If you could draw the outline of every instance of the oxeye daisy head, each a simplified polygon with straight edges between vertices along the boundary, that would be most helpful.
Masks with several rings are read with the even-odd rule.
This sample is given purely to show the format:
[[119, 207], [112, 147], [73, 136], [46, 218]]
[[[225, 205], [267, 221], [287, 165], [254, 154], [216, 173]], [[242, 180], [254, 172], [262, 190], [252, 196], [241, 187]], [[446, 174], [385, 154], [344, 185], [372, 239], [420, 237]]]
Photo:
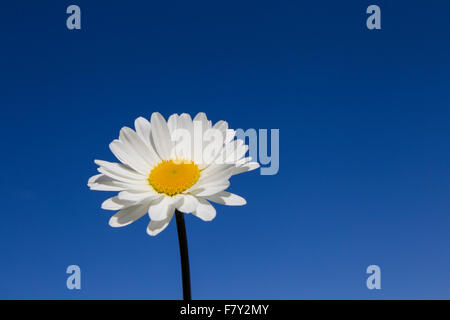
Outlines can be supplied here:
[[227, 122], [220, 121], [213, 125], [203, 113], [198, 113], [192, 120], [189, 114], [174, 114], [166, 121], [160, 113], [153, 113], [149, 121], [142, 117], [135, 120], [135, 130], [125, 127], [121, 129], [119, 138], [110, 143], [110, 149], [120, 163], [96, 160], [100, 174], [92, 176], [87, 183], [91, 190], [118, 191], [118, 195], [103, 201], [102, 209], [119, 211], [108, 221], [111, 227], [121, 227], [130, 224], [148, 213], [151, 220], [147, 228], [147, 233], [153, 236], [165, 229], [169, 223], [176, 209], [184, 213], [190, 213], [205, 221], [211, 221], [216, 215], [216, 211], [210, 202], [228, 205], [243, 205], [247, 202], [242, 197], [226, 191], [230, 184], [229, 180], [231, 176], [258, 168], [259, 164], [249, 157], [245, 157], [248, 147], [241, 139], [235, 139], [235, 131], [228, 128]]

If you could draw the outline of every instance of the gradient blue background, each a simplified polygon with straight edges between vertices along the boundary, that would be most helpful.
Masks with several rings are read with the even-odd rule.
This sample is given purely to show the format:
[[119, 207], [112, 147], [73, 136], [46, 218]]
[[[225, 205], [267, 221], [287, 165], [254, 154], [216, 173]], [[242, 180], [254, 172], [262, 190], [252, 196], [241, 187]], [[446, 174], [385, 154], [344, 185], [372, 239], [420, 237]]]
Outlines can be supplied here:
[[[0, 299], [180, 299], [181, 281], [175, 221], [156, 238], [145, 234], [148, 216], [125, 228], [112, 229], [107, 223], [112, 212], [100, 210], [100, 203], [113, 193], [89, 191], [86, 182], [97, 171], [93, 159], [115, 160], [107, 147], [124, 125], [131, 126], [136, 117], [159, 111], [166, 117], [173, 113], [204, 111], [214, 121], [227, 120], [232, 128], [280, 128], [280, 172], [274, 176], [260, 176], [259, 171], [233, 177], [230, 191], [244, 196], [249, 204], [243, 207], [217, 206], [218, 216], [209, 224], [187, 215], [193, 297], [197, 299], [450, 299], [450, 152], [449, 148], [450, 96], [450, 45], [449, 2], [445, 1], [67, 1], [2, 2], [0, 9], [1, 200], [0, 243]], [[72, 3], [82, 7], [82, 31], [69, 31], [66, 27], [66, 7]], [[382, 11], [382, 30], [370, 31], [365, 27], [366, 9], [369, 4], [378, 4]], [[82, 291], [66, 289], [66, 266], [77, 263], [82, 269]], [[382, 268], [382, 290], [366, 289], [366, 266], [377, 264]]]

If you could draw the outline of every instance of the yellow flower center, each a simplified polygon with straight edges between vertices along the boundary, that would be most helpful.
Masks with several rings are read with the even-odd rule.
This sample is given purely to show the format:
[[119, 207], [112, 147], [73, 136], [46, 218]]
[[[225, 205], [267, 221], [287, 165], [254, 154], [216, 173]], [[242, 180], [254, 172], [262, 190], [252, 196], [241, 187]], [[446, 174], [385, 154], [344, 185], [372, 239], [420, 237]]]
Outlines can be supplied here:
[[149, 175], [148, 180], [153, 189], [159, 193], [163, 193], [172, 196], [183, 192], [188, 189], [196, 183], [200, 176], [200, 171], [197, 165], [193, 162], [173, 160], [164, 160], [152, 169]]

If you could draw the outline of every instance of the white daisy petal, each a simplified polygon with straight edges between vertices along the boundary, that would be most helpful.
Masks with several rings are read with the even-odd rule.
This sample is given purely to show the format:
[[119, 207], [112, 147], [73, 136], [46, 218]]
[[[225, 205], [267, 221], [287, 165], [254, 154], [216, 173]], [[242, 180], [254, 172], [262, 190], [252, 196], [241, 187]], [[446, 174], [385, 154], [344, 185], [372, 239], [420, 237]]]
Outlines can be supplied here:
[[193, 123], [191, 118], [189, 114], [184, 113], [179, 116], [177, 123], [177, 128], [183, 133], [183, 138], [177, 147], [177, 154], [184, 159], [189, 161], [193, 159], [193, 141], [192, 141], [194, 137], [193, 132]]
[[99, 179], [100, 178], [104, 176], [103, 174], [98, 174], [96, 175], [95, 175], [89, 178], [87, 185], [90, 187], [91, 185], [96, 183]]
[[150, 122], [146, 119], [142, 117], [140, 117], [135, 120], [135, 127], [137, 135], [139, 136], [146, 145], [150, 147], [151, 145], [150, 141], [151, 131], [151, 127]]
[[126, 165], [121, 163], [116, 163], [100, 160], [94, 160], [94, 161], [98, 166], [103, 167], [117, 176], [120, 176], [125, 178], [129, 180], [142, 180], [147, 178]]
[[199, 202], [196, 211], [193, 212], [193, 216], [194, 215], [201, 219], [205, 221], [210, 221], [214, 219], [216, 215], [216, 211], [214, 207], [206, 200], [201, 198], [198, 199]]
[[204, 112], [200, 112], [194, 117], [193, 121], [199, 121], [201, 122], [203, 131], [207, 131], [206, 130], [209, 126], [209, 125], [206, 114]]
[[236, 131], [232, 129], [228, 129], [227, 128], [226, 133], [225, 143], [227, 143], [231, 142], [234, 137], [235, 137]]
[[139, 202], [145, 199], [152, 200], [160, 197], [161, 196], [152, 190], [147, 191], [127, 190], [123, 190], [125, 191], [121, 191], [118, 195], [118, 199], [128, 201], [132, 201]]
[[[108, 166], [104, 167], [102, 166], [98, 168], [98, 171], [106, 176], [110, 177], [112, 179], [125, 184], [135, 189], [145, 189], [145, 187], [149, 188], [148, 183], [148, 179], [141, 175], [133, 175], [125, 172], [118, 166], [115, 169], [114, 166]], [[114, 164], [116, 165], [123, 165], [121, 164]], [[99, 164], [99, 161], [96, 162]]]
[[135, 131], [127, 127], [123, 127], [120, 132], [120, 136], [119, 140], [131, 150], [134, 152], [134, 157], [138, 159], [148, 166], [152, 166], [161, 161], [159, 157], [153, 149], [153, 148], [145, 144]]
[[196, 196], [197, 197], [204, 197], [212, 195], [217, 193], [223, 191], [228, 188], [230, 184], [229, 181], [217, 181], [219, 182], [214, 182], [207, 184], [203, 185], [197, 189], [191, 191], [190, 193]]
[[220, 120], [213, 126], [213, 128], [218, 130], [222, 132], [224, 136], [224, 139], [226, 136], [226, 132], [228, 129], [228, 123], [226, 121]]
[[243, 158], [236, 162], [235, 165], [238, 167], [248, 163], [251, 162], [252, 158], [253, 157], [246, 157], [244, 158]]
[[249, 147], [247, 146], [249, 145], [239, 145], [236, 149], [234, 154], [233, 157], [232, 161], [235, 162], [236, 162], [243, 158], [247, 152]]
[[103, 174], [99, 174], [94, 176], [89, 179], [88, 184], [91, 190], [104, 191], [120, 191], [125, 190], [128, 186], [127, 184], [117, 181]]
[[186, 129], [191, 133], [192, 133], [193, 127], [193, 123], [190, 115], [186, 113], [182, 113], [178, 118], [177, 124], [179, 129], [180, 128]]
[[246, 200], [240, 196], [235, 194], [224, 191], [211, 195], [204, 198], [208, 200], [217, 203], [230, 206], [241, 206], [246, 204]]
[[233, 159], [233, 154], [234, 156], [235, 151], [241, 143], [240, 140], [233, 140], [233, 141], [226, 143], [223, 147], [218, 157], [215, 162], [216, 164], [235, 163], [231, 161], [227, 161], [227, 159]]
[[201, 169], [207, 168], [211, 163], [217, 163], [217, 159], [220, 157], [223, 152], [224, 144], [224, 138], [225, 140], [224, 132], [219, 129], [211, 128], [204, 132], [203, 140], [204, 138], [203, 147], [203, 159], [202, 157], [203, 164], [200, 164], [199, 167]]
[[105, 210], [119, 210], [136, 204], [136, 202], [135, 201], [131, 201], [121, 200], [116, 196], [114, 197], [112, 197], [106, 200], [102, 203], [101, 208]]
[[211, 128], [211, 122], [207, 120], [206, 113], [200, 112], [194, 117], [193, 121], [194, 135], [192, 140], [193, 150], [193, 160], [198, 164], [201, 169], [204, 167], [203, 158], [203, 151], [205, 150], [205, 146], [209, 143], [206, 141], [204, 141], [205, 133], [207, 130]]
[[225, 146], [224, 150], [225, 162], [228, 163], [235, 163], [241, 159], [245, 154], [248, 150], [248, 146], [244, 144], [243, 140], [238, 139], [232, 141]]
[[109, 147], [113, 154], [124, 164], [128, 165], [135, 170], [144, 175], [149, 175], [149, 166], [138, 157], [136, 156], [135, 152], [126, 145], [119, 140], [115, 140], [110, 143]]
[[149, 215], [152, 220], [159, 221], [163, 220], [169, 217], [170, 214], [174, 211], [177, 204], [177, 200], [180, 200], [171, 197], [165, 196], [163, 196], [153, 201], [150, 206], [148, 210]]
[[173, 216], [173, 212], [165, 219], [160, 221], [156, 221], [152, 220], [148, 225], [146, 230], [148, 235], [152, 236], [155, 236], [165, 229], [169, 224]]
[[203, 170], [201, 172], [201, 176], [199, 180], [200, 181], [202, 181], [207, 178], [229, 168], [235, 167], [235, 164], [231, 164], [213, 163]]
[[112, 178], [113, 179], [119, 181], [117, 182], [121, 182], [132, 185], [142, 185], [146, 184], [146, 180], [142, 179], [143, 180], [137, 180], [131, 179], [118, 175], [107, 169], [103, 167], [99, 167], [97, 170], [101, 173]]
[[157, 112], [154, 112], [151, 117], [151, 122], [152, 130], [151, 130], [153, 141], [156, 147], [156, 151], [162, 160], [166, 160], [170, 159], [171, 152], [172, 148], [172, 144], [171, 137], [167, 124], [165, 120], [161, 114]]
[[260, 167], [260, 164], [256, 162], [251, 162], [249, 163], [248, 163], [239, 167], [236, 167], [234, 171], [233, 170], [233, 175], [236, 175], [245, 172], [254, 170]]
[[173, 133], [177, 128], [178, 114], [172, 114], [168, 119], [167, 123], [168, 127], [170, 133]]
[[215, 181], [222, 180], [228, 180], [232, 175], [235, 169], [235, 165], [219, 165], [219, 167], [214, 170], [212, 170], [207, 173], [202, 173], [202, 175], [195, 186], [195, 188], [198, 188]]
[[184, 195], [179, 195], [182, 200], [178, 203], [177, 208], [180, 211], [184, 213], [190, 213], [196, 210], [196, 209], [198, 205], [198, 199], [195, 197], [191, 195], [187, 194], [182, 194]]
[[121, 210], [113, 216], [111, 218], [109, 221], [109, 225], [112, 227], [122, 227], [128, 225], [137, 220], [146, 214], [149, 206], [149, 202], [145, 202], [134, 206], [127, 207]]

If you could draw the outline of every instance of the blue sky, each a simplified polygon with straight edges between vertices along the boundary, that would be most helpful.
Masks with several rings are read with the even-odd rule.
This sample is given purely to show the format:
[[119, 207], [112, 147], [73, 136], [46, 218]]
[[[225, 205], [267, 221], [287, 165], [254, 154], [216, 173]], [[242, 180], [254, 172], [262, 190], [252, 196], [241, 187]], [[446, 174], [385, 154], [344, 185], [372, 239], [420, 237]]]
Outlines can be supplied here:
[[[450, 299], [450, 208], [449, 89], [450, 83], [449, 4], [443, 1], [188, 1], [74, 1], [4, 2], [0, 11], [1, 59], [0, 91], [2, 151], [0, 188], [2, 203], [0, 230], [0, 299], [180, 299], [181, 281], [175, 220], [156, 238], [145, 234], [148, 216], [125, 228], [113, 229], [107, 225], [111, 212], [100, 209], [100, 203], [112, 194], [92, 191], [86, 186], [88, 178], [97, 171], [93, 159], [115, 160], [107, 145], [117, 137], [121, 126], [131, 126], [135, 118], [159, 111], [166, 117], [173, 113], [205, 111], [212, 121], [227, 120], [232, 128], [280, 128], [280, 170], [276, 176], [262, 176], [256, 171], [232, 178], [230, 190], [247, 198], [245, 207], [217, 207], [217, 218], [208, 224], [192, 216], [186, 216], [194, 299]], [[365, 27], [366, 9], [371, 3], [381, 6], [382, 30], [370, 31]], [[82, 30], [66, 30], [66, 8], [73, 3], [82, 7]], [[66, 289], [66, 267], [74, 263], [82, 267], [82, 290]], [[381, 290], [367, 290], [365, 269], [373, 263], [381, 267]]]

